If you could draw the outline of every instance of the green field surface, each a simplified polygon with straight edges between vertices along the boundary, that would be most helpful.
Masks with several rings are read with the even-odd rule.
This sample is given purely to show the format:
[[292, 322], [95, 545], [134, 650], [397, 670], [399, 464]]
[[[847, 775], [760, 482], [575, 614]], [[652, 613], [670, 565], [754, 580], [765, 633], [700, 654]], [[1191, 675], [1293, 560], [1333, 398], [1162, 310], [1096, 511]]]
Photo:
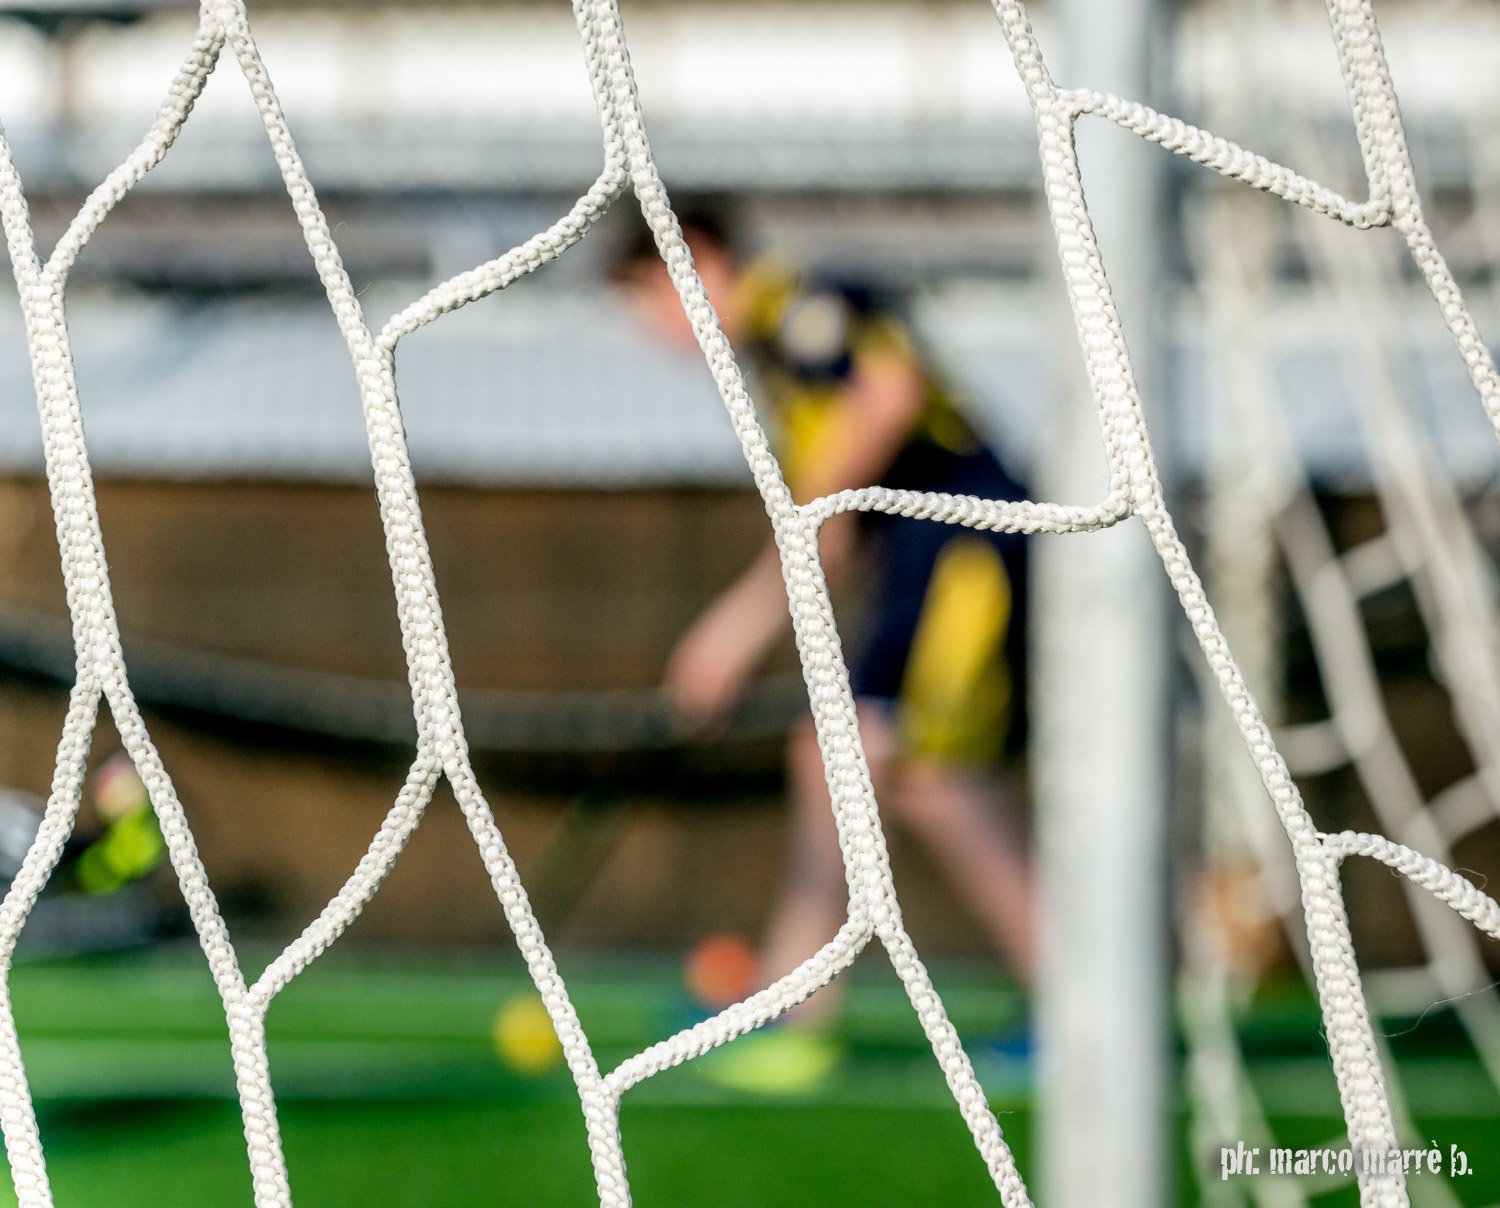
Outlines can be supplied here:
[[[492, 956], [439, 958], [361, 952], [329, 956], [278, 997], [268, 1019], [270, 1056], [294, 1197], [301, 1208], [361, 1206], [586, 1205], [596, 1202], [577, 1097], [563, 1069], [530, 1076], [507, 1069], [496, 1056], [490, 1035], [497, 1008], [530, 989], [516, 960]], [[999, 1201], [889, 966], [857, 966], [833, 1041], [842, 1058], [826, 1076], [795, 1093], [757, 1094], [727, 1089], [698, 1061], [665, 1073], [627, 1093], [621, 1120], [635, 1199], [640, 1206], [991, 1205]], [[10, 975], [21, 1037], [59, 1208], [250, 1205], [251, 1199], [222, 1011], [199, 953], [167, 948], [105, 957], [23, 963]], [[1500, 1100], [1450, 1016], [1439, 1012], [1420, 1021], [1386, 1021], [1421, 1139], [1466, 1150], [1476, 1173], [1451, 1184], [1458, 1203], [1475, 1208], [1500, 1200]], [[1300, 988], [1263, 992], [1243, 1019], [1242, 1036], [1257, 1094], [1280, 1145], [1337, 1146], [1342, 1131], [1334, 1082], [1321, 1048], [1316, 1007]], [[670, 959], [564, 956], [560, 963], [604, 1068], [698, 1018]], [[958, 966], [934, 974], [1024, 1172], [1029, 1174], [1032, 1123], [1029, 1071], [1015, 1050], [1025, 1011], [1015, 989], [985, 970]], [[1184, 1110], [1178, 1104], [1173, 1202], [1199, 1204], [1198, 1173], [1217, 1166], [1217, 1154], [1190, 1154]], [[1345, 1185], [1317, 1197], [1317, 1205], [1354, 1205], [1354, 1188]], [[16, 1202], [5, 1185], [0, 1205]]]

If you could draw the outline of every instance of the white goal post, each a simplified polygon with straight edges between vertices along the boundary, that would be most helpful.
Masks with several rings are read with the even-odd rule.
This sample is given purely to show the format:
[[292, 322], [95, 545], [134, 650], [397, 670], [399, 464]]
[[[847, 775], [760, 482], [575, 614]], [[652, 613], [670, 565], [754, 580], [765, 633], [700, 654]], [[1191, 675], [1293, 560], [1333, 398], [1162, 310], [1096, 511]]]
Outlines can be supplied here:
[[[1173, 663], [1169, 589], [1145, 532], [1126, 524], [1082, 541], [1035, 542], [1032, 601], [1033, 774], [1038, 851], [1040, 954], [1037, 994], [1039, 1150], [1035, 1176], [1043, 1201], [1054, 1208], [1153, 1208], [1170, 1200], [1166, 1178], [1170, 1092], [1167, 952], [1170, 687]], [[1091, 220], [1108, 261], [1111, 285], [1149, 400], [1162, 399], [1160, 256], [1164, 157], [1140, 141], [1097, 125], [1078, 131], [1079, 159], [1087, 181]], [[1062, 70], [1120, 94], [1151, 98], [1158, 19], [1166, 15], [1154, 0], [1066, 0], [1055, 7]], [[1043, 464], [1042, 489], [1054, 497], [1080, 497], [1097, 488], [1104, 468], [1087, 408], [1089, 380], [1077, 367], [1071, 315], [1058, 314], [1055, 335], [1054, 436]]]

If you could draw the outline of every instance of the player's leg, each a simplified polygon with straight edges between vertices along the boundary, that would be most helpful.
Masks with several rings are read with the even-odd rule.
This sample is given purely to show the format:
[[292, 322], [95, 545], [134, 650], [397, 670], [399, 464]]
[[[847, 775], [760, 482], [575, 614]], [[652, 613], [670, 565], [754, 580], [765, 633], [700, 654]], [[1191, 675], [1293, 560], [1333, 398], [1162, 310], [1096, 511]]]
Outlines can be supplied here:
[[[791, 812], [784, 888], [772, 916], [762, 956], [762, 984], [767, 984], [792, 971], [833, 936], [847, 916], [848, 890], [822, 761], [811, 719], [799, 724], [789, 737], [787, 765]], [[874, 701], [860, 703], [859, 720], [867, 758], [878, 791], [888, 782], [895, 733], [886, 710]], [[802, 1021], [823, 1017], [837, 1004], [835, 987], [826, 987], [795, 1012]]]
[[899, 724], [901, 776], [888, 795], [887, 810], [908, 827], [937, 860], [957, 893], [975, 912], [996, 948], [1024, 981], [1030, 981], [1035, 953], [1031, 866], [1018, 795], [990, 771], [1003, 747], [1013, 711], [1015, 679], [1006, 656], [1016, 610], [1014, 567], [1007, 567], [1005, 540], [930, 528], [906, 536], [909, 542], [925, 541], [931, 560], [924, 579], [922, 602], [910, 635], [895, 714]]
[[915, 758], [907, 761], [887, 798], [887, 812], [894, 813], [933, 856], [963, 901], [975, 914], [994, 945], [1024, 983], [1030, 984], [1034, 968], [1036, 937], [1032, 863], [1017, 794], [995, 777], [932, 759]]

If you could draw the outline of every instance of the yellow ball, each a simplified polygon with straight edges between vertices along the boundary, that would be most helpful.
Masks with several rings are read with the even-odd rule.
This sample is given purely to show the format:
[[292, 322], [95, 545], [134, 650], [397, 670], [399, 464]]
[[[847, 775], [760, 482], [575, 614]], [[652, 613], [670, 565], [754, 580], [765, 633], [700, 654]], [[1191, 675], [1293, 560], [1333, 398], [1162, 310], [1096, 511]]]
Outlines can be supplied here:
[[514, 1072], [529, 1076], [540, 1076], [562, 1063], [563, 1053], [551, 1020], [539, 996], [532, 994], [519, 994], [507, 1001], [496, 1014], [492, 1030], [492, 1041], [496, 1052], [503, 1064]]

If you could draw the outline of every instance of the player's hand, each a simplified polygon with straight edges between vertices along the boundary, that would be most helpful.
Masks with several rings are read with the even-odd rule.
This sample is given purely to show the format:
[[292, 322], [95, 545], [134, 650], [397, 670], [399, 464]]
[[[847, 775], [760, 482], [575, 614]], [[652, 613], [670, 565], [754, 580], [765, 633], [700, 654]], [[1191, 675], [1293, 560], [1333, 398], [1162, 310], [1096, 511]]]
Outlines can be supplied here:
[[716, 608], [704, 614], [682, 637], [667, 662], [663, 684], [677, 721], [691, 732], [702, 734], [721, 730], [745, 688], [759, 652], [747, 643], [743, 628], [736, 624], [732, 609]]
[[781, 577], [779, 552], [769, 544], [733, 585], [719, 596], [681, 638], [666, 664], [663, 686], [678, 721], [687, 731], [703, 735], [723, 728], [756, 667], [788, 622], [786, 596]]

